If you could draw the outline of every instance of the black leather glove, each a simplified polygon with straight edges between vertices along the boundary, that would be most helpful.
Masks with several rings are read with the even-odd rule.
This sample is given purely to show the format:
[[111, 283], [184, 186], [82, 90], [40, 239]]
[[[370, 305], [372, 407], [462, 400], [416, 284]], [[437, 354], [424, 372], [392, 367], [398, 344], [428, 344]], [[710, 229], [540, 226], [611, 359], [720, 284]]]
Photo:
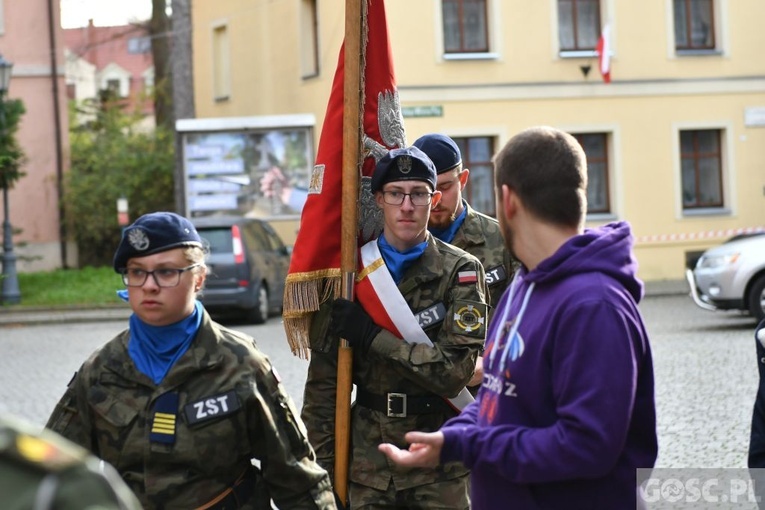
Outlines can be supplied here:
[[367, 354], [373, 340], [382, 328], [375, 324], [371, 318], [358, 303], [341, 298], [337, 298], [332, 304], [331, 315], [331, 322], [329, 328], [330, 332], [338, 337], [346, 339], [352, 347], [360, 349], [363, 355]]

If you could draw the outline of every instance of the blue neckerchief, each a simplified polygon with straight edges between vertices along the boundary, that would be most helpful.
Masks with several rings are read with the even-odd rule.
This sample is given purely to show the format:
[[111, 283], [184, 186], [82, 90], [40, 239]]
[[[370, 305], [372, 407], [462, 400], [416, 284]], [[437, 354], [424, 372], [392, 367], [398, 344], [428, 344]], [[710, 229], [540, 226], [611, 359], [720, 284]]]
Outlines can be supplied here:
[[176, 323], [165, 326], [154, 326], [144, 323], [135, 313], [129, 318], [130, 338], [128, 346], [128, 353], [139, 371], [151, 378], [156, 385], [160, 384], [174, 363], [186, 352], [200, 327], [203, 315], [203, 308], [200, 302], [196, 300], [194, 310], [187, 318]]
[[378, 245], [383, 259], [396, 284], [400, 282], [405, 272], [411, 265], [415, 261], [422, 255], [427, 245], [426, 240], [404, 252], [400, 252], [386, 241], [382, 233], [378, 239]]
[[436, 228], [429, 228], [428, 230], [438, 239], [447, 243], [451, 243], [455, 236], [457, 231], [461, 226], [466, 218], [467, 210], [467, 204], [463, 199], [463, 210], [450, 226], [442, 229]]

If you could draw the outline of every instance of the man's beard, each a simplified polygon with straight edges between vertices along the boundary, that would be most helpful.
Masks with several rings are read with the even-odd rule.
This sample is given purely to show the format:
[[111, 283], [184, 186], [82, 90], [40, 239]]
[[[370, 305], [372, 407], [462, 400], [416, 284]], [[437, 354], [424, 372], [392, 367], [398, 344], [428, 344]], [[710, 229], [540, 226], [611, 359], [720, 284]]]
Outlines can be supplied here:
[[499, 220], [499, 224], [506, 249], [513, 259], [519, 260], [514, 251], [514, 241], [513, 239], [514, 235], [512, 230], [507, 225], [506, 221]]
[[444, 229], [449, 227], [456, 220], [457, 216], [458, 216], [455, 209], [445, 220], [438, 219], [434, 216], [432, 212], [429, 221], [428, 226], [429, 228]]

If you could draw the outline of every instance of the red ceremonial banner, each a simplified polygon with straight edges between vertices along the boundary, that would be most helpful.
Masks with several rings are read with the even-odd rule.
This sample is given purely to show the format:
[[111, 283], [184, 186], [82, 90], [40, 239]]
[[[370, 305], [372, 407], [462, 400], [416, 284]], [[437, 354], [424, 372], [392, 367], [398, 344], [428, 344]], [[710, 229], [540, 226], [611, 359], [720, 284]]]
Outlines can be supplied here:
[[[323, 301], [339, 294], [341, 275], [340, 263], [341, 247], [343, 129], [358, 129], [358, 126], [343, 126], [344, 90], [344, 56], [345, 44], [342, 45], [323, 125], [307, 200], [302, 211], [300, 227], [293, 250], [284, 299], [284, 319], [287, 336], [293, 352], [307, 358], [308, 332], [312, 315]], [[390, 149], [405, 145], [405, 137], [394, 73], [383, 0], [366, 0], [366, 13], [362, 18], [363, 27], [361, 81], [359, 87], [363, 92], [363, 139], [361, 144], [365, 158], [362, 167], [362, 192], [360, 196], [360, 236], [363, 241], [377, 234], [373, 227], [374, 202], [368, 190], [368, 182], [377, 160]]]

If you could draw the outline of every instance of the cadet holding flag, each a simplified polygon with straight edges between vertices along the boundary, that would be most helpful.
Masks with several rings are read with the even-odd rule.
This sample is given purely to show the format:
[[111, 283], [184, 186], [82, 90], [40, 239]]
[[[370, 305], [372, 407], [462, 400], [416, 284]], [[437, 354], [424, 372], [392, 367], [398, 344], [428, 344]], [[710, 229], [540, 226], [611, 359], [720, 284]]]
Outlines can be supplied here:
[[[146, 214], [125, 229], [114, 258], [114, 270], [121, 274], [133, 313], [128, 328], [91, 355], [74, 376], [46, 426], [113, 465], [146, 509], [161, 508], [247, 509], [270, 508], [272, 498], [279, 508], [302, 509], [335, 509], [329, 476], [318, 464], [293, 403], [267, 357], [259, 351], [252, 338], [214, 323], [196, 297], [204, 285], [207, 271], [204, 244], [192, 223], [171, 211]], [[260, 461], [262, 471], [251, 465], [254, 459]]]
[[333, 394], [339, 338], [345, 338], [353, 348], [353, 379], [358, 391], [351, 419], [350, 508], [361, 508], [368, 505], [402, 508], [469, 508], [467, 470], [455, 462], [434, 468], [409, 469], [393, 468], [376, 446], [383, 441], [405, 446], [404, 433], [413, 427], [435, 430], [473, 399], [464, 387], [472, 375], [485, 338], [487, 305], [485, 277], [481, 264], [474, 256], [434, 238], [426, 229], [431, 208], [437, 206], [441, 193], [435, 190], [436, 172], [432, 162], [419, 148], [393, 149], [376, 164], [370, 188], [384, 219], [383, 234], [361, 247], [357, 286], [358, 302], [341, 299], [325, 301], [311, 323], [311, 358], [304, 397], [303, 417], [320, 463], [331, 470], [333, 458], [333, 430], [325, 425], [334, 418]]

